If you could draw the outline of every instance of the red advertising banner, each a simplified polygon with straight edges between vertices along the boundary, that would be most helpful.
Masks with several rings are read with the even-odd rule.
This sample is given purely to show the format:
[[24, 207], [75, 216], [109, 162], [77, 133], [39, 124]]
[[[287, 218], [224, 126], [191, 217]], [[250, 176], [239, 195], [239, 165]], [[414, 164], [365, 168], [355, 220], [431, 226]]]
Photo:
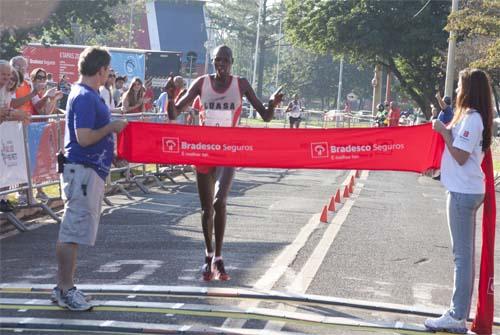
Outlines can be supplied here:
[[80, 47], [62, 47], [50, 46], [46, 47], [42, 46], [26, 46], [22, 51], [23, 56], [28, 59], [28, 72], [31, 72], [35, 68], [44, 68], [48, 73], [52, 73], [54, 81], [58, 82], [61, 78], [63, 74], [66, 74], [68, 81], [73, 82], [77, 81], [79, 76], [78, 71], [78, 61], [80, 54], [84, 49]]
[[441, 137], [431, 129], [431, 124], [408, 127], [332, 129], [295, 129], [203, 127], [141, 122], [130, 122], [119, 137], [118, 152], [119, 156], [132, 162], [145, 163], [185, 164], [221, 166], [285, 168], [390, 170], [422, 172], [430, 168], [439, 168], [443, 144]]

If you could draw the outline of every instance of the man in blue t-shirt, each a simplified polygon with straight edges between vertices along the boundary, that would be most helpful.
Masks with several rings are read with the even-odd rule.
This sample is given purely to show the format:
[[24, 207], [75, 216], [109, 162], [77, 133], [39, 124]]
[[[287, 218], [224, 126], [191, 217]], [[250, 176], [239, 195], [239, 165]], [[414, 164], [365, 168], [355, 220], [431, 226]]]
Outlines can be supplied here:
[[51, 300], [63, 307], [76, 311], [88, 310], [92, 308], [88, 297], [74, 286], [74, 274], [76, 267], [77, 252], [79, 244], [94, 245], [96, 238], [104, 192], [105, 180], [109, 173], [114, 149], [113, 133], [119, 133], [127, 125], [127, 120], [116, 120], [111, 122], [109, 109], [99, 94], [99, 88], [107, 81], [110, 69], [111, 56], [105, 49], [94, 47], [88, 47], [81, 53], [78, 64], [80, 81], [74, 84], [68, 97], [65, 130], [65, 155], [61, 182], [62, 196], [64, 200], [64, 213], [60, 227], [56, 250], [56, 254], [58, 265], [58, 275], [57, 286], [53, 289]]
[[438, 117], [433, 117], [439, 119], [442, 123], [446, 125], [446, 124], [450, 123], [453, 118], [454, 114], [453, 110], [451, 106], [451, 98], [448, 96], [444, 96], [446, 97], [442, 98], [440, 92], [436, 92], [436, 98], [439, 104], [441, 110], [437, 116]]

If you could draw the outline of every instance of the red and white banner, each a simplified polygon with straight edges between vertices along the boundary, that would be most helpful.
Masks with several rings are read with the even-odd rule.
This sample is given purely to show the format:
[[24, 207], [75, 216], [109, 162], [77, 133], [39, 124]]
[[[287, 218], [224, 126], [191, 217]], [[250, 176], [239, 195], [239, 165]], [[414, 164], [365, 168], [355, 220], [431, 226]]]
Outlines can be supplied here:
[[28, 182], [23, 132], [23, 126], [21, 122], [9, 121], [0, 124], [0, 188], [6, 187]]
[[77, 81], [79, 76], [78, 67], [78, 62], [80, 54], [83, 50], [83, 47], [65, 47], [55, 46], [45, 47], [41, 45], [33, 46], [28, 45], [22, 49], [22, 54], [28, 61], [28, 70], [29, 74], [34, 68], [44, 68], [48, 73], [52, 73], [53, 80], [58, 82], [65, 73], [69, 82], [73, 82]]
[[432, 130], [430, 124], [410, 127], [334, 129], [287, 129], [227, 127], [206, 127], [138, 122], [131, 122], [119, 136], [118, 149], [119, 156], [131, 162], [148, 163], [210, 165], [215, 166], [286, 168], [392, 170], [422, 172], [430, 168], [439, 168], [443, 143], [440, 136]]

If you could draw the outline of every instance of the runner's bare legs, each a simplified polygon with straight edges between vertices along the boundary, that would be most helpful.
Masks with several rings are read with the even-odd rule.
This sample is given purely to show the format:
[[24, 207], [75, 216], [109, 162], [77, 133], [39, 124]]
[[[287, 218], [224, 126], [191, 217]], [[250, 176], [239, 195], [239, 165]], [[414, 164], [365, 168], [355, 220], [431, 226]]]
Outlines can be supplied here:
[[[206, 174], [197, 172], [196, 175], [198, 192], [201, 206], [202, 213], [201, 218], [203, 234], [205, 240], [206, 252], [210, 254], [213, 253], [212, 241], [212, 237], [214, 229], [214, 205], [213, 207], [214, 199], [215, 177], [215, 171], [212, 171]], [[219, 256], [220, 254], [220, 248], [219, 250]]]

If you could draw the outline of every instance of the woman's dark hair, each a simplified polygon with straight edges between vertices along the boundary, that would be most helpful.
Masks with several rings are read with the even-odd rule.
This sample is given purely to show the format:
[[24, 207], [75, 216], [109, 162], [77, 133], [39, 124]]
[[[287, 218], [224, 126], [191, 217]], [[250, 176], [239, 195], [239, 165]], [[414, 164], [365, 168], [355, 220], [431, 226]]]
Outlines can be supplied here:
[[111, 61], [111, 57], [109, 53], [106, 49], [99, 47], [87, 47], [80, 55], [78, 65], [79, 73], [84, 76], [92, 76], [98, 73], [101, 68], [109, 66]]
[[[137, 77], [134, 77], [130, 84], [129, 88], [128, 89], [125, 93], [124, 99], [128, 100], [129, 106], [132, 106], [137, 104], [139, 99], [143, 97], [144, 92], [144, 88], [143, 88], [141, 79]], [[133, 88], [136, 82], [140, 83], [142, 87], [141, 88], [137, 93], [137, 96]]]
[[467, 111], [469, 109], [474, 109], [478, 111], [482, 119], [484, 128], [483, 133], [482, 149], [485, 151], [489, 148], [492, 142], [492, 129], [493, 115], [492, 92], [489, 76], [484, 71], [477, 69], [473, 69], [467, 68], [459, 72], [459, 84], [456, 105], [456, 111], [452, 123], [453, 124], [459, 121]]

